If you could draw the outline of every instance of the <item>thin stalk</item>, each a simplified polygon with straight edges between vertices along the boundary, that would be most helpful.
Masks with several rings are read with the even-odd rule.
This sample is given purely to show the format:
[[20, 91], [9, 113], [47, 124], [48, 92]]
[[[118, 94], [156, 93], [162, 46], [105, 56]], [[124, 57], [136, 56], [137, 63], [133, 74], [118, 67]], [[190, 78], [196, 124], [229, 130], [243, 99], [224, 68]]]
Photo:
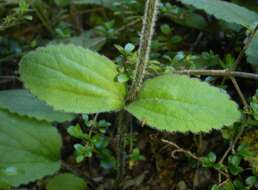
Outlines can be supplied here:
[[125, 172], [125, 158], [126, 138], [127, 129], [131, 124], [130, 120], [131, 120], [129, 113], [124, 110], [123, 110], [119, 112], [117, 124], [118, 127], [117, 128], [116, 144], [117, 154], [117, 173], [116, 186], [118, 190], [121, 186]]
[[143, 81], [146, 68], [149, 60], [149, 56], [150, 52], [152, 39], [154, 31], [157, 16], [159, 0], [147, 0], [145, 8], [145, 13], [143, 21], [143, 25], [141, 33], [140, 44], [138, 52], [138, 58], [136, 66], [136, 74], [130, 89], [129, 92], [127, 100], [132, 102], [135, 98], [141, 86]]
[[[130, 88], [127, 96], [126, 101], [129, 102], [133, 101], [136, 97], [137, 93], [141, 87], [144, 78], [144, 74], [149, 60], [150, 49], [156, 20], [159, 0], [147, 0], [145, 6], [145, 11], [143, 21], [143, 25], [141, 33], [140, 43], [138, 53], [138, 58], [135, 70], [136, 72], [133, 82]], [[125, 144], [126, 146], [125, 140], [127, 129], [127, 127], [131, 125], [131, 117], [125, 110], [121, 110], [118, 117], [117, 136], [117, 173], [116, 188], [119, 189], [121, 188], [124, 175], [125, 167]]]

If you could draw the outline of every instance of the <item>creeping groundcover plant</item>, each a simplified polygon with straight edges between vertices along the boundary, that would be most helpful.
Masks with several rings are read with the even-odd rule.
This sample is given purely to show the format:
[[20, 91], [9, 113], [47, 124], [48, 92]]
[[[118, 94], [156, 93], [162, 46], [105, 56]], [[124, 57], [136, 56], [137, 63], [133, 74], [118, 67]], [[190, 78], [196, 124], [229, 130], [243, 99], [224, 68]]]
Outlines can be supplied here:
[[[138, 60], [135, 68], [133, 80], [126, 83], [115, 80], [119, 74], [117, 65], [110, 59], [91, 50], [70, 44], [66, 45], [49, 45], [45, 47], [41, 47], [29, 53], [22, 58], [19, 69], [20, 77], [27, 90], [12, 90], [0, 92], [0, 118], [1, 122], [0, 131], [0, 187], [5, 188], [28, 183], [56, 173], [62, 165], [60, 155], [62, 144], [61, 137], [56, 128], [52, 127], [52, 123], [70, 121], [78, 114], [85, 114], [109, 112], [117, 112], [117, 136], [118, 152], [117, 163], [118, 181], [123, 176], [124, 158], [123, 154], [125, 129], [129, 124], [129, 118], [133, 116], [145, 124], [157, 130], [171, 132], [190, 132], [195, 133], [208, 132], [214, 129], [220, 129], [225, 126], [230, 126], [236, 121], [240, 119], [240, 113], [237, 105], [226, 92], [207, 83], [187, 76], [168, 73], [156, 77], [145, 79], [144, 75], [149, 61], [150, 47], [157, 17], [158, 0], [147, 0], [138, 54]], [[72, 189], [75, 185], [77, 189], [85, 189], [87, 184], [79, 178], [68, 173], [53, 177], [46, 188], [55, 190], [59, 183], [70, 180], [77, 184], [68, 184]], [[183, 0], [187, 4], [196, 5], [189, 0]], [[13, 102], [8, 101], [11, 97], [17, 101]]]

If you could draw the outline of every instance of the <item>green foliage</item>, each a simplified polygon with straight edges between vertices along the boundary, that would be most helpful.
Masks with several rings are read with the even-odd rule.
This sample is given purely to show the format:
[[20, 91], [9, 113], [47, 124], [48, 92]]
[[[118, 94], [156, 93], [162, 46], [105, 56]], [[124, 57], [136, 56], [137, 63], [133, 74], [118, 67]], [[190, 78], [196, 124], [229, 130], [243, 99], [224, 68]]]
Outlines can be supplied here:
[[250, 150], [248, 146], [244, 144], [240, 144], [235, 152], [234, 152], [228, 156], [228, 160], [226, 164], [220, 163], [221, 162], [216, 162], [216, 154], [214, 153], [210, 153], [206, 156], [201, 158], [202, 163], [203, 167], [212, 168], [225, 173], [230, 174], [234, 176], [235, 180], [231, 181], [232, 180], [227, 180], [223, 183], [219, 185], [213, 185], [211, 189], [212, 190], [247, 190], [253, 187], [258, 187], [257, 177], [253, 176], [248, 176], [244, 181], [237, 178], [238, 177], [243, 173], [244, 169], [242, 166], [242, 160], [248, 158], [251, 154], [252, 156], [254, 152]]
[[78, 177], [74, 175], [69, 173], [64, 173], [66, 174], [61, 174], [56, 176], [50, 180], [49, 181], [47, 185], [47, 190], [86, 190], [87, 188], [86, 182], [81, 178]]
[[[92, 4], [104, 6], [104, 7], [112, 9], [113, 8], [115, 3], [117, 2], [121, 2], [121, 0], [120, 1], [116, 0], [74, 0], [73, 3], [75, 4], [86, 5], [90, 5]], [[125, 1], [127, 0], [122, 0], [122, 2]]]
[[256, 31], [256, 33], [247, 50], [246, 49], [247, 61], [252, 64], [258, 65], [258, 53], [257, 55], [258, 49], [258, 34]]
[[250, 104], [250, 106], [252, 110], [252, 114], [255, 120], [258, 121], [258, 88], [256, 91], [256, 94], [254, 95]]
[[250, 188], [255, 186], [257, 189], [258, 185], [258, 181], [256, 176], [249, 176], [249, 177], [245, 179], [245, 182], [248, 186]]
[[78, 36], [76, 36], [69, 38], [62, 39], [51, 41], [50, 44], [52, 45], [60, 43], [69, 44], [73, 44], [77, 46], [82, 46], [82, 47], [90, 49], [96, 51], [100, 50], [102, 48], [106, 41], [106, 38], [104, 37], [99, 37], [95, 36], [93, 31], [91, 29], [90, 31], [86, 31], [82, 33]]
[[258, 186], [257, 179], [255, 176], [251, 176], [247, 178], [246, 177], [245, 183], [239, 180], [237, 180], [237, 179], [232, 182], [233, 181], [226, 181], [228, 182], [221, 184], [223, 185], [213, 185], [211, 189], [212, 190], [249, 190], [253, 188], [255, 188], [255, 190]]
[[120, 52], [118, 53], [122, 54], [117, 57], [116, 58], [116, 63], [118, 66], [118, 70], [119, 74], [117, 76], [116, 80], [119, 82], [126, 82], [130, 79], [133, 79], [133, 75], [134, 69], [136, 63], [137, 55], [135, 50], [135, 46], [131, 43], [127, 43], [124, 47], [117, 45], [115, 45], [115, 48]]
[[55, 5], [61, 6], [65, 6], [69, 5], [70, 1], [71, 0], [55, 0], [53, 1], [57, 4]]
[[145, 160], [145, 157], [142, 155], [141, 154], [139, 149], [138, 148], [134, 148], [132, 152], [129, 157], [130, 161], [138, 161]]
[[40, 99], [45, 101], [56, 109], [68, 112], [83, 113], [89, 113], [109, 111], [121, 109], [124, 103], [125, 89], [125, 85], [114, 81], [117, 74], [116, 67], [110, 60], [91, 51], [72, 45], [55, 45], [37, 49], [37, 50], [26, 55], [21, 61], [20, 71], [21, 77], [27, 88]]
[[240, 165], [242, 158], [241, 156], [236, 154], [237, 155], [230, 155], [228, 158], [228, 166], [229, 172], [233, 175], [237, 175], [241, 173], [242, 171], [243, 173], [243, 169]]
[[203, 52], [199, 55], [200, 54], [188, 54], [182, 51], [178, 51], [180, 52], [177, 52], [173, 58], [172, 58], [168, 56], [164, 56], [164, 60], [165, 58], [167, 62], [168, 60], [170, 65], [172, 65], [176, 68], [174, 69], [180, 69], [184, 64], [185, 69], [200, 69], [204, 67], [213, 68], [211, 67], [217, 66], [219, 67], [224, 64], [223, 63], [221, 59], [220, 59], [218, 55], [214, 54], [215, 53], [211, 51], [209, 52]]
[[67, 131], [69, 134], [71, 136], [75, 138], [81, 139], [86, 138], [88, 137], [83, 133], [83, 131], [81, 129], [80, 125], [78, 124], [74, 126], [70, 126], [67, 130]]
[[60, 158], [61, 140], [60, 136], [55, 128], [45, 122], [41, 122], [34, 120], [22, 117], [0, 110], [0, 161], [2, 168], [13, 168], [11, 173], [15, 173], [12, 171], [18, 171], [13, 175], [4, 176], [3, 179], [7, 181], [10, 185], [14, 186], [18, 186], [41, 178], [48, 175], [52, 175], [54, 173], [59, 170], [60, 164]]
[[206, 83], [201, 82], [196, 79], [190, 79], [186, 76], [174, 75], [165, 75], [146, 81], [141, 90], [136, 101], [127, 106], [127, 110], [143, 122], [160, 130], [175, 131], [185, 132], [190, 131], [194, 132], [209, 131], [212, 129], [219, 129], [226, 125], [228, 126], [240, 118], [240, 114], [235, 103], [229, 100], [229, 97], [218, 89], [210, 86]]
[[67, 121], [73, 119], [74, 115], [55, 111], [51, 107], [40, 101], [29, 93], [28, 91], [24, 90], [6, 90], [4, 91], [0, 91], [0, 108], [5, 109], [12, 113], [15, 113], [21, 116], [27, 116], [34, 119], [43, 120], [51, 122], [57, 121], [58, 122], [62, 122]]
[[[97, 113], [126, 109], [143, 122], [159, 130], [186, 132], [205, 132], [231, 125], [241, 117], [237, 106], [222, 89], [220, 90], [196, 79], [171, 74], [171, 70], [192, 69], [234, 69], [236, 53], [240, 51], [240, 45], [244, 36], [243, 26], [251, 28], [257, 20], [257, 14], [225, 1], [193, 0], [180, 0], [189, 5], [193, 5], [220, 19], [238, 27], [238, 31], [217, 32], [218, 22], [210, 22], [207, 29], [208, 19], [196, 9], [173, 4], [166, 0], [159, 4], [162, 17], [159, 22], [153, 43], [147, 70], [141, 77], [148, 78], [135, 101], [125, 102], [127, 83], [131, 85], [135, 75], [135, 68], [138, 57], [138, 28], [144, 1], [126, 0], [82, 0], [20, 1], [12, 0], [15, 4], [7, 3], [9, 7], [19, 6], [9, 11], [5, 11], [0, 0], [0, 16], [4, 16], [4, 28], [26, 21], [25, 17], [33, 13], [33, 23], [37, 23], [38, 18], [41, 22], [35, 27], [31, 27], [21, 30], [25, 40], [35, 39], [36, 43], [23, 45], [15, 40], [6, 39], [9, 49], [15, 49], [6, 53], [5, 45], [0, 47], [2, 54], [9, 56], [15, 52], [22, 53], [36, 46], [49, 43], [49, 39], [55, 38], [49, 46], [40, 48], [26, 55], [21, 61], [19, 71], [24, 85], [34, 95], [44, 102], [38, 100], [25, 90], [1, 91], [0, 97], [0, 189], [27, 183], [55, 173], [60, 167], [60, 137], [57, 132], [47, 121], [69, 121], [73, 115], [55, 111], [60, 110], [70, 113]], [[74, 147], [74, 157], [67, 155], [70, 150], [64, 150], [63, 160], [73, 164], [77, 163], [79, 172], [84, 172], [82, 165], [89, 163], [95, 167], [99, 164], [103, 169], [114, 169], [122, 163], [114, 158], [114, 141], [110, 138], [114, 134], [108, 128], [111, 124], [105, 120], [98, 120], [98, 114], [94, 116], [83, 114], [81, 119], [79, 115], [67, 129], [67, 134], [62, 133], [66, 143], [70, 141], [69, 147]], [[246, 175], [243, 165], [245, 158], [256, 168], [257, 161], [251, 153], [256, 145], [250, 149], [239, 148], [227, 157], [223, 163], [218, 162], [217, 155], [212, 152], [199, 160], [204, 167], [227, 173], [230, 180], [219, 185], [213, 185], [213, 189], [225, 190], [254, 188], [257, 184], [256, 174]], [[129, 170], [146, 158], [139, 152], [148, 146], [144, 140], [139, 142], [139, 148], [135, 147], [136, 135], [131, 127], [130, 135], [125, 134], [127, 130], [117, 130], [117, 156], [125, 155]], [[70, 174], [62, 174], [50, 179], [47, 185], [47, 190], [64, 189], [87, 189], [84, 180]], [[248, 61], [256, 63], [256, 42], [253, 41], [247, 51]], [[160, 167], [159, 156], [165, 149], [155, 154], [155, 161], [162, 177], [166, 177], [168, 172]], [[221, 81], [214, 77], [207, 77], [205, 81], [212, 81], [221, 86], [229, 85], [226, 79]], [[255, 96], [250, 106], [254, 118], [256, 118], [257, 99]], [[145, 179], [145, 170], [137, 183], [137, 176], [128, 183], [139, 184]], [[115, 59], [115, 64], [103, 56], [91, 51], [100, 51]], [[131, 118], [120, 118], [125, 127], [130, 125]], [[206, 32], [200, 32], [199, 30], [211, 30], [215, 35], [207, 36]], [[154, 143], [149, 144], [154, 154], [156, 150]], [[232, 130], [235, 136], [238, 131], [236, 124]], [[118, 150], [124, 143], [127, 150]], [[200, 52], [207, 47], [213, 49], [206, 52]], [[165, 73], [170, 73], [153, 79], [150, 78]], [[102, 169], [94, 168], [94, 175]], [[101, 183], [96, 189], [105, 189]], [[115, 45], [116, 52], [112, 46], [117, 43], [125, 46]], [[9, 70], [3, 70], [3, 73], [9, 75]], [[15, 30], [13, 36], [20, 35]], [[197, 155], [207, 150], [200, 150]], [[102, 114], [100, 118], [108, 118]], [[106, 178], [102, 181], [106, 186]], [[73, 36], [78, 32], [80, 36]], [[75, 45], [63, 45], [58, 43]], [[44, 37], [39, 34], [44, 33]]]
[[99, 34], [101, 36], [105, 37], [105, 38], [110, 40], [112, 39], [116, 39], [117, 37], [116, 31], [115, 31], [114, 27], [115, 23], [114, 20], [112, 20], [107, 22], [106, 22], [102, 25], [96, 27], [95, 29], [97, 34]]
[[218, 0], [197, 0], [199, 1], [193, 0], [180, 0], [182, 3], [196, 7], [197, 9], [201, 9], [214, 16], [219, 19], [232, 23], [239, 24], [245, 27], [250, 28], [254, 23], [258, 21], [258, 16], [256, 13], [249, 10], [245, 8], [229, 2]]
[[17, 4], [17, 7], [13, 9], [13, 13], [8, 15], [2, 19], [0, 19], [0, 31], [3, 30], [4, 30], [12, 26], [20, 23], [21, 22], [27, 21], [31, 21], [33, 17], [27, 13], [29, 13], [29, 4], [25, 1], [27, 0], [21, 0], [19, 1], [13, 1], [15, 2], [10, 1], [7, 3], [13, 4]]
[[215, 153], [211, 152], [207, 155], [207, 156], [202, 158], [202, 163], [204, 167], [213, 167], [215, 163], [217, 158]]
[[246, 144], [248, 147], [248, 151], [252, 152], [254, 154], [246, 155], [244, 159], [248, 161], [255, 172], [258, 173], [258, 130], [254, 130], [256, 131], [252, 131], [245, 134], [241, 141], [241, 143]]
[[100, 164], [103, 168], [107, 169], [111, 169], [115, 167], [115, 159], [111, 151], [107, 148], [110, 143], [110, 139], [107, 137], [105, 135], [107, 129], [110, 125], [110, 123], [104, 120], [98, 120], [100, 121], [93, 120], [88, 120], [87, 116], [86, 118], [84, 117], [85, 126], [84, 130], [89, 130], [89, 133], [84, 132], [79, 124], [72, 126], [70, 126], [67, 130], [68, 134], [73, 137], [79, 139], [83, 141], [83, 143], [78, 143], [74, 145], [75, 152], [75, 159], [77, 163], [79, 163], [83, 162], [86, 158], [90, 158], [95, 154], [100, 160]]
[[9, 168], [0, 168], [0, 189], [7, 190], [9, 190], [11, 186], [8, 181], [9, 180], [4, 179], [8, 176], [16, 175], [17, 173], [17, 172], [16, 168], [11, 167]]
[[207, 26], [207, 22], [206, 21], [201, 15], [197, 14], [190, 10], [185, 9], [175, 5], [171, 5], [170, 3], [163, 3], [165, 4], [161, 4], [160, 10], [162, 14], [164, 14], [167, 16], [176, 23], [184, 26], [192, 28], [203, 29]]

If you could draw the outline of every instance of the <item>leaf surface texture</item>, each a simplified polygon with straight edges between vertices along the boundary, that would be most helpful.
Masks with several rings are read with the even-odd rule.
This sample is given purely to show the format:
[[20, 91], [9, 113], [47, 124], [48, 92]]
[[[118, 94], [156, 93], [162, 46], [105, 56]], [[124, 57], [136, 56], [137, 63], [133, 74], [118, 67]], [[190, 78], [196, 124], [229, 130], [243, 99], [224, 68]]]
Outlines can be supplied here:
[[185, 132], [189, 131], [196, 132], [207, 132], [213, 129], [219, 129], [226, 125], [230, 125], [241, 117], [236, 104], [230, 100], [228, 95], [222, 92], [217, 88], [213, 87], [206, 83], [201, 82], [197, 79], [191, 79], [185, 76], [179, 75], [163, 75], [146, 81], [143, 86], [135, 102], [128, 105], [127, 110], [132, 114], [145, 123], [159, 130], [164, 130], [172, 132], [176, 131]]
[[20, 72], [22, 80], [30, 91], [40, 99], [45, 101], [57, 110], [62, 110], [67, 112], [80, 113], [93, 113], [117, 110], [121, 109], [124, 105], [125, 85], [114, 80], [117, 75], [116, 65], [107, 58], [96, 53], [90, 50], [72, 45], [51, 45], [46, 47], [38, 49], [26, 55], [21, 61]]
[[17, 171], [17, 174], [12, 176], [6, 176], [5, 179], [13, 186], [18, 186], [22, 184], [26, 184], [32, 181], [34, 181], [48, 175], [51, 175], [58, 171], [60, 167], [60, 150], [62, 145], [61, 138], [56, 129], [46, 122], [40, 122], [36, 120], [18, 116], [10, 113], [6, 111], [0, 110], [0, 163], [2, 168], [14, 167]]

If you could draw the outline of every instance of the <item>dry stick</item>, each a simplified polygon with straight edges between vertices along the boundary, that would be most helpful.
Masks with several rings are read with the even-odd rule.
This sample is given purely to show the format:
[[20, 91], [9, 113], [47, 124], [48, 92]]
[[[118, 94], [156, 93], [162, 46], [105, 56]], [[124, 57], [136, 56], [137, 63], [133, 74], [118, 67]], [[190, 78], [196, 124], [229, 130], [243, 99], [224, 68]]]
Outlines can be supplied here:
[[122, 26], [116, 30], [115, 29], [115, 33], [119, 33], [131, 26], [133, 26], [142, 20], [140, 19], [138, 19], [138, 18], [134, 20], [123, 26]]
[[[176, 158], [175, 154], [181, 152], [191, 157], [199, 162], [203, 163], [202, 162], [202, 159], [199, 157], [198, 157], [191, 152], [191, 151], [183, 149], [183, 148], [179, 146], [176, 143], [163, 139], [161, 141], [170, 145], [171, 145], [177, 149], [173, 151], [171, 155], [172, 155], [173, 158]], [[218, 173], [224, 176], [228, 179], [229, 177], [229, 175], [223, 171], [219, 170], [220, 169], [215, 169]]]
[[[230, 145], [222, 157], [220, 161], [220, 163], [223, 163], [225, 159], [230, 152], [231, 151], [232, 151], [234, 147], [243, 134], [244, 132], [245, 126], [243, 123], [240, 128], [240, 130], [234, 140]], [[248, 111], [249, 107], [249, 106], [239, 86], [235, 78], [234, 77], [230, 77], [231, 80], [244, 106], [244, 110]]]
[[[222, 157], [220, 161], [220, 163], [223, 163], [227, 156], [238, 141], [241, 137], [244, 132], [245, 125], [242, 125], [239, 132], [232, 143], [230, 145]], [[237, 82], [235, 78], [231, 76], [230, 78], [244, 106], [244, 109], [247, 110], [248, 110], [249, 107], [247, 102]], [[249, 46], [251, 42], [255, 36], [257, 32], [258, 28], [258, 24], [252, 34], [250, 35], [247, 43], [240, 53], [236, 61], [236, 67], [239, 63], [240, 65], [241, 60], [246, 49], [248, 49]]]
[[[133, 81], [130, 89], [126, 98], [126, 104], [134, 100], [141, 85], [144, 78], [144, 75], [149, 59], [150, 48], [153, 35], [157, 15], [157, 11], [159, 2], [159, 0], [147, 0], [145, 5], [145, 9], [143, 21], [143, 25], [141, 33], [140, 43], [138, 53], [138, 58], [136, 66], [136, 74]], [[125, 138], [126, 128], [130, 123], [131, 117], [125, 110], [121, 110], [118, 117], [117, 136], [117, 174], [117, 178], [116, 185], [118, 189], [121, 184], [124, 176], [125, 162], [125, 154], [124, 156], [125, 148]]]
[[244, 131], [245, 125], [242, 125], [239, 132], [232, 143], [230, 145], [227, 150], [226, 150], [224, 154], [219, 162], [220, 163], [222, 164], [226, 158], [227, 156], [233, 148], [234, 146], [238, 141], [241, 137]]
[[188, 155], [196, 160], [201, 161], [201, 159], [193, 154], [192, 152], [184, 149], [179, 146], [175, 143], [174, 142], [163, 139], [161, 141], [170, 145], [171, 145], [176, 148], [176, 150], [172, 152], [172, 157], [175, 158], [176, 158], [175, 154], [179, 152], [186, 153], [184, 154]]
[[195, 70], [183, 70], [175, 71], [172, 73], [180, 74], [195, 75], [212, 76], [232, 77], [248, 78], [251, 79], [258, 80], [258, 74], [243, 72], [234, 71], [226, 70], [208, 70], [202, 69], [198, 70], [199, 69]]
[[247, 102], [238, 84], [235, 78], [234, 77], [230, 77], [231, 80], [240, 98], [244, 106], [244, 110], [247, 110], [248, 108], [249, 107]]
[[116, 185], [116, 189], [120, 189], [121, 183], [122, 183], [125, 171], [125, 148], [126, 146], [125, 139], [128, 125], [130, 125], [130, 119], [129, 115], [125, 110], [121, 110], [119, 113], [118, 117], [117, 126], [116, 145], [116, 149], [117, 165], [117, 172]]

